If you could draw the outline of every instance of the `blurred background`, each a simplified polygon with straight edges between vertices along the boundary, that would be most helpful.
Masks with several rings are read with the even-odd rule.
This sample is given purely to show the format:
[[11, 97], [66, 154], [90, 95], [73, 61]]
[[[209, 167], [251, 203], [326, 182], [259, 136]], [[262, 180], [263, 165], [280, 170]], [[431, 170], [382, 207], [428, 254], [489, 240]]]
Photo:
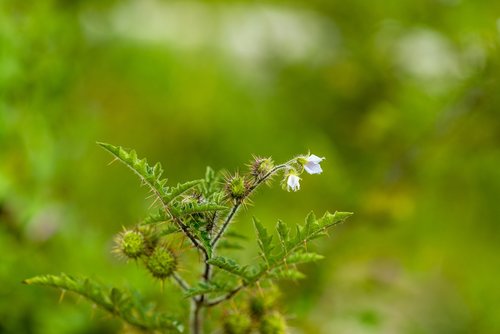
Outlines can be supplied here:
[[[159, 293], [160, 288], [143, 270], [115, 259], [110, 253], [113, 236], [124, 226], [134, 226], [147, 212], [150, 202], [134, 175], [118, 164], [107, 166], [112, 158], [94, 143], [99, 140], [135, 149], [151, 161], [162, 161], [171, 184], [204, 175], [205, 166], [243, 171], [252, 154], [271, 157], [279, 163], [306, 151], [325, 157], [322, 176], [304, 176], [299, 193], [284, 193], [277, 183], [254, 196], [255, 205], [238, 217], [239, 228], [251, 231], [251, 215], [271, 226], [280, 218], [291, 224], [300, 223], [311, 208], [318, 214], [336, 210], [356, 212], [350, 221], [316, 244], [316, 250], [327, 256], [322, 262], [304, 267], [308, 279], [286, 285], [285, 307], [293, 333], [500, 333], [500, 202], [500, 57], [500, 2], [493, 0], [351, 1], [323, 0], [243, 1], [81, 0], [0, 1], [0, 333], [117, 333], [121, 325], [72, 295], [59, 304], [57, 290], [22, 285], [21, 280], [38, 274], [62, 272], [92, 276], [107, 284], [135, 287], [147, 298], [158, 300], [167, 311], [174, 303], [184, 303], [179, 296]], [[253, 240], [248, 241], [248, 250], [236, 252], [231, 256], [251, 259], [255, 256]]]

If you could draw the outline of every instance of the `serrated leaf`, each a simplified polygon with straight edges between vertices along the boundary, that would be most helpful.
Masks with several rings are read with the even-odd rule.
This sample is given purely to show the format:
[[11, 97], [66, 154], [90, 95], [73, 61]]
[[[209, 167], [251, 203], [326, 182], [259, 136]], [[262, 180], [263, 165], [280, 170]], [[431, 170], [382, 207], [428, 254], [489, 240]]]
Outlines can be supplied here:
[[234, 242], [232, 242], [227, 240], [223, 240], [219, 242], [218, 247], [220, 249], [227, 249], [240, 250], [245, 248], [238, 243]]
[[24, 283], [30, 285], [43, 285], [58, 288], [76, 293], [84, 297], [103, 309], [119, 317], [128, 323], [144, 330], [169, 331], [174, 331], [180, 334], [183, 330], [183, 326], [179, 322], [167, 315], [158, 313], [150, 314], [146, 314], [147, 308], [136, 298], [135, 294], [114, 288], [111, 289], [96, 282], [88, 278], [71, 276], [64, 274], [59, 275], [46, 275], [38, 276], [25, 280]]
[[207, 231], [203, 230], [199, 230], [198, 233], [199, 239], [207, 252], [209, 258], [210, 256], [211, 258], [213, 249], [212, 250], [211, 238], [210, 234]]
[[327, 228], [337, 224], [342, 223], [348, 218], [354, 214], [351, 212], [339, 212], [337, 211], [333, 214], [326, 212], [324, 216], [318, 220], [318, 225], [322, 228]]
[[189, 204], [178, 207], [172, 208], [172, 211], [179, 217], [197, 213], [202, 213], [218, 211], [227, 209], [227, 207], [225, 206], [213, 203], [204, 203], [200, 204], [196, 203], [189, 203]]
[[232, 259], [226, 257], [218, 256], [206, 261], [208, 263], [226, 271], [242, 278], [246, 281], [252, 278], [247, 272], [248, 266], [242, 266]]
[[320, 260], [324, 258], [322, 255], [310, 252], [295, 252], [287, 257], [286, 259], [286, 263], [289, 264], [296, 264], [312, 262]]
[[157, 213], [151, 214], [146, 217], [142, 223], [142, 224], [146, 225], [151, 224], [162, 223], [169, 220], [169, 218], [165, 211], [163, 209], [159, 209]]
[[[277, 230], [280, 241], [282, 244], [282, 251], [271, 257], [267, 254], [267, 259], [271, 258], [271, 261], [267, 261], [265, 266], [261, 265], [259, 270], [253, 277], [252, 281], [256, 281], [267, 275], [275, 277], [282, 276], [290, 276], [290, 278], [298, 278], [303, 275], [294, 270], [288, 269], [287, 265], [309, 262], [318, 260], [323, 257], [314, 253], [308, 253], [303, 251], [308, 241], [327, 235], [326, 230], [342, 222], [351, 215], [351, 213], [341, 212], [337, 212], [334, 214], [327, 213], [318, 220], [311, 211], [307, 216], [303, 225], [296, 225], [296, 230], [295, 235], [290, 236], [287, 227], [282, 223], [278, 222]], [[259, 238], [259, 245], [262, 254], [263, 245], [270, 245], [270, 237], [259, 222], [256, 227]], [[286, 241], [284, 247], [282, 241]], [[266, 241], [262, 244], [261, 239]]]
[[167, 190], [164, 186], [166, 182], [166, 179], [161, 179], [161, 175], [163, 171], [161, 166], [158, 162], [154, 167], [149, 166], [146, 159], [139, 160], [135, 151], [131, 151], [129, 152], [122, 147], [99, 142], [97, 144], [99, 145], [109, 152], [141, 178], [144, 183], [149, 186], [151, 190], [155, 193], [155, 195], [161, 199], [167, 195]]
[[280, 220], [279, 220], [277, 224], [276, 229], [278, 233], [279, 240], [284, 252], [288, 252], [289, 233], [290, 231], [287, 225]]
[[201, 180], [196, 180], [190, 181], [180, 184], [180, 183], [176, 186], [170, 189], [170, 191], [164, 196], [163, 197], [163, 202], [166, 204], [170, 203], [173, 200], [187, 191], [201, 183], [203, 180], [199, 179]]
[[227, 238], [231, 238], [243, 240], [248, 240], [248, 237], [246, 235], [239, 233], [235, 231], [227, 231], [224, 236]]
[[268, 275], [271, 277], [276, 279], [280, 279], [297, 280], [305, 278], [305, 275], [299, 271], [295, 269], [276, 269], [278, 270], [274, 270]]
[[182, 230], [172, 223], [162, 228], [158, 233], [158, 237], [160, 237], [168, 235], [175, 233], [179, 233], [183, 231]]
[[253, 218], [253, 222], [256, 230], [257, 235], [257, 239], [260, 250], [260, 255], [266, 262], [269, 267], [271, 260], [271, 253], [274, 247], [272, 245], [272, 235], [269, 235], [266, 228], [255, 218]]

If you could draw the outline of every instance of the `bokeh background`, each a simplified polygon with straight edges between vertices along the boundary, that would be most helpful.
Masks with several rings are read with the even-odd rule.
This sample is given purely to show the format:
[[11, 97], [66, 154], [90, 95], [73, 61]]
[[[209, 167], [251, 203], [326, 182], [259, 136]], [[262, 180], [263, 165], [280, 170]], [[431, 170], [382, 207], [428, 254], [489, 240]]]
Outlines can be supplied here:
[[[290, 224], [301, 222], [308, 211], [355, 211], [349, 223], [337, 228], [330, 238], [318, 242], [316, 247], [327, 259], [303, 268], [309, 277], [302, 282], [285, 285], [285, 307], [294, 333], [500, 333], [500, 111], [500, 2], [495, 0], [347, 1], [178, 1], [146, 0], [106, 1], [46, 0], [30, 1], [0, 0], [0, 333], [117, 333], [120, 323], [92, 310], [86, 302], [70, 296], [60, 303], [57, 290], [22, 285], [21, 280], [38, 274], [62, 272], [87, 275], [107, 283], [137, 288], [145, 297], [158, 300], [166, 310], [183, 300], [163, 294], [143, 270], [119, 261], [109, 254], [114, 233], [138, 222], [150, 206], [146, 191], [123, 166], [107, 165], [111, 157], [94, 143], [99, 140], [135, 149], [151, 161], [161, 161], [172, 184], [203, 175], [206, 164], [216, 169], [244, 170], [252, 154], [271, 156], [278, 162], [308, 151], [326, 157], [322, 176], [305, 176], [299, 193], [284, 193], [277, 184], [256, 194], [255, 205], [239, 216], [239, 229], [251, 231], [250, 217], [255, 215], [271, 227], [279, 217]], [[252, 259], [254, 247], [251, 239], [246, 250], [233, 255]]]

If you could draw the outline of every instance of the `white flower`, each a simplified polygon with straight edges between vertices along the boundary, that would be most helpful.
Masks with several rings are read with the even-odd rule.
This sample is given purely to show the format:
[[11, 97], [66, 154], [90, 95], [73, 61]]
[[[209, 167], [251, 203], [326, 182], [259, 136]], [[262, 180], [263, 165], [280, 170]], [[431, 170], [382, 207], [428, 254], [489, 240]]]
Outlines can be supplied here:
[[306, 172], [310, 174], [318, 174], [322, 173], [322, 169], [320, 165], [320, 164], [325, 158], [323, 157], [321, 158], [313, 154], [305, 158], [300, 158], [299, 161], [303, 166]]
[[299, 185], [300, 177], [294, 173], [290, 173], [287, 178], [287, 190], [289, 191], [291, 190], [296, 191], [300, 189], [300, 183]]

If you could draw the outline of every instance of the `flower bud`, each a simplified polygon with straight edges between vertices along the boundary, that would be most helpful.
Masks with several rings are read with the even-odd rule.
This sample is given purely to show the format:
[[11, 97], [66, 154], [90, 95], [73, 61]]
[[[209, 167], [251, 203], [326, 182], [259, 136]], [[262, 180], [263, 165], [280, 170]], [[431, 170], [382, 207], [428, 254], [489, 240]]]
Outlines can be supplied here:
[[274, 312], [266, 315], [261, 319], [259, 328], [261, 334], [286, 334], [286, 322], [284, 318], [280, 313]]
[[177, 268], [177, 260], [172, 250], [167, 247], [163, 246], [157, 246], [145, 261], [146, 266], [150, 273], [156, 278], [162, 280], [172, 275]]
[[136, 259], [145, 253], [146, 247], [146, 241], [144, 235], [141, 231], [135, 230], [126, 230], [119, 234], [116, 239], [116, 243], [115, 252], [121, 254], [130, 259]]
[[251, 332], [251, 321], [248, 317], [243, 314], [236, 313], [232, 313], [224, 318], [223, 331], [224, 334], [247, 334]]

